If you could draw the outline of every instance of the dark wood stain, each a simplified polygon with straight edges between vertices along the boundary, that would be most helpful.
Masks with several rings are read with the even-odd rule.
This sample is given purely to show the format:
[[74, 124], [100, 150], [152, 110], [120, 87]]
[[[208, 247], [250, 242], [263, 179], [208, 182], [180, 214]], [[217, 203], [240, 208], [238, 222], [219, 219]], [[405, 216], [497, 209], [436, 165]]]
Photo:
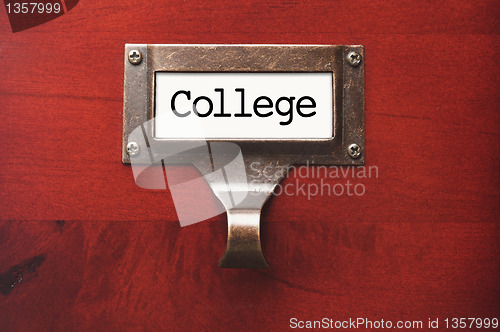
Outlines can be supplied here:
[[13, 266], [6, 272], [0, 275], [0, 292], [6, 296], [10, 294], [13, 290], [15, 286], [25, 282], [27, 278], [31, 278], [31, 277], [45, 260], [45, 255], [38, 255], [26, 260], [19, 264]]

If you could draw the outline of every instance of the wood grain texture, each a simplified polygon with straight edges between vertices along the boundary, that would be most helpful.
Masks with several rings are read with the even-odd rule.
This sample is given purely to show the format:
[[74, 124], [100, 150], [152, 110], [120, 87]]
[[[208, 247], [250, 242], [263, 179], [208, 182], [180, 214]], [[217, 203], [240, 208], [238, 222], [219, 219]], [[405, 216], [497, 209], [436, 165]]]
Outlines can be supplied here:
[[[0, 329], [9, 331], [50, 330], [280, 330], [288, 328], [290, 318], [309, 319], [363, 317], [389, 320], [458, 317], [500, 317], [500, 228], [499, 69], [496, 63], [499, 53], [498, 1], [415, 2], [411, 1], [257, 1], [239, 2], [174, 0], [168, 2], [110, 1], [81, 1], [72, 11], [48, 23], [19, 33], [12, 33], [4, 9], [0, 9], [0, 108], [0, 200], [0, 280], [14, 280], [14, 288], [6, 295], [0, 292]], [[221, 270], [216, 265], [225, 247], [226, 228], [224, 215], [181, 229], [169, 191], [143, 190], [135, 185], [130, 168], [121, 164], [121, 141], [124, 43], [275, 43], [298, 44], [361, 44], [365, 46], [367, 165], [378, 166], [379, 178], [357, 180], [366, 186], [365, 196], [277, 196], [268, 201], [263, 214], [263, 248], [271, 266], [268, 271]], [[320, 177], [302, 179], [294, 172], [282, 184], [321, 184]], [[30, 269], [30, 258], [45, 257], [36, 268]], [[6, 272], [23, 271], [22, 281]], [[193, 168], [183, 168], [184, 173], [193, 175]], [[333, 186], [339, 179], [323, 179]], [[210, 200], [207, 189], [200, 199]]]

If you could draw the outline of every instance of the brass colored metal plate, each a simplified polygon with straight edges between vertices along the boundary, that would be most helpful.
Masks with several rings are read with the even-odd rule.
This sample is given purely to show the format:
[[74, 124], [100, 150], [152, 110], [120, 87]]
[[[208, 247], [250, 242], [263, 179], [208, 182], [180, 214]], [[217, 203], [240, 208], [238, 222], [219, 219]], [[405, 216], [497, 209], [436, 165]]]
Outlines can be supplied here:
[[[129, 134], [140, 125], [145, 125], [145, 130], [152, 133], [154, 128], [148, 120], [153, 119], [155, 110], [155, 72], [319, 72], [331, 72], [333, 77], [333, 132], [331, 138], [320, 140], [273, 140], [262, 144], [263, 140], [222, 140], [237, 143], [246, 155], [265, 154], [284, 156], [292, 163], [298, 164], [309, 163], [333, 165], [363, 165], [365, 160], [364, 147], [364, 50], [362, 46], [296, 45], [161, 45], [127, 44], [125, 48], [125, 67], [122, 160], [126, 164], [130, 163], [130, 157], [126, 149]], [[129, 53], [134, 50], [139, 51], [142, 58], [139, 64], [134, 64], [129, 61]], [[361, 62], [355, 67], [348, 62], [348, 56], [352, 51], [360, 55]], [[349, 156], [349, 147], [352, 143], [359, 146], [360, 155], [356, 159]], [[162, 140], [151, 135], [156, 142], [161, 144]], [[222, 141], [215, 139], [209, 139], [205, 141]]]

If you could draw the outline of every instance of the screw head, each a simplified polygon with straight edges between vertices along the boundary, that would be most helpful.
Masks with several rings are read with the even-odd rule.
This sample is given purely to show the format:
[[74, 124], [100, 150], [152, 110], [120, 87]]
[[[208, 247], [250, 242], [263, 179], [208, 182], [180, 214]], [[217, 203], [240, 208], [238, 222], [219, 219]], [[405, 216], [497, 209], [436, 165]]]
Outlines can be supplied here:
[[351, 66], [356, 67], [360, 65], [361, 61], [361, 56], [359, 53], [352, 51], [347, 54], [346, 59]]
[[126, 150], [129, 156], [133, 157], [138, 155], [140, 151], [140, 149], [139, 145], [135, 142], [129, 142], [127, 145]]
[[355, 144], [350, 144], [348, 148], [348, 153], [351, 158], [356, 159], [360, 157], [361, 153], [361, 148], [359, 145]]
[[140, 51], [138, 50], [131, 50], [128, 55], [128, 59], [131, 64], [136, 65], [140, 64], [142, 60], [142, 55]]

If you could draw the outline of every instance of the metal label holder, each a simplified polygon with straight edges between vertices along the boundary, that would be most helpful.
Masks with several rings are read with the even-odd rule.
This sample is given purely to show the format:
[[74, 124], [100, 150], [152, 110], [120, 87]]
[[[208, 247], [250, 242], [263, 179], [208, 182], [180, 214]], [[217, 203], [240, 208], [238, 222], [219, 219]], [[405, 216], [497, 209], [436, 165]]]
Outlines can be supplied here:
[[[244, 166], [248, 171], [252, 163], [257, 162], [262, 168], [260, 177], [247, 178], [247, 189], [255, 193], [235, 205], [228, 199], [227, 186], [222, 185], [225, 180], [215, 176], [206, 178], [209, 185], [226, 209], [228, 218], [228, 236], [226, 250], [218, 266], [226, 268], [267, 268], [268, 264], [261, 250], [260, 233], [260, 214], [263, 206], [285, 174], [270, 179], [262, 172], [274, 169], [286, 169], [293, 164], [307, 164], [360, 166], [365, 163], [364, 118], [364, 47], [357, 45], [342, 46], [328, 45], [166, 45], [126, 44], [125, 49], [125, 59], [122, 162], [126, 164], [143, 162], [147, 164], [162, 158], [152, 147], [182, 142], [154, 138], [152, 122], [155, 110], [155, 73], [160, 71], [175, 72], [331, 72], [333, 79], [333, 128], [332, 137], [328, 139], [258, 140], [227, 140], [207, 139], [208, 144], [236, 143], [243, 154]], [[188, 156], [171, 158], [164, 163], [193, 164], [204, 174], [210, 173], [214, 166], [204, 158], [198, 158], [195, 152]], [[140, 127], [143, 138], [133, 130]], [[205, 142], [190, 141], [195, 146]]]

